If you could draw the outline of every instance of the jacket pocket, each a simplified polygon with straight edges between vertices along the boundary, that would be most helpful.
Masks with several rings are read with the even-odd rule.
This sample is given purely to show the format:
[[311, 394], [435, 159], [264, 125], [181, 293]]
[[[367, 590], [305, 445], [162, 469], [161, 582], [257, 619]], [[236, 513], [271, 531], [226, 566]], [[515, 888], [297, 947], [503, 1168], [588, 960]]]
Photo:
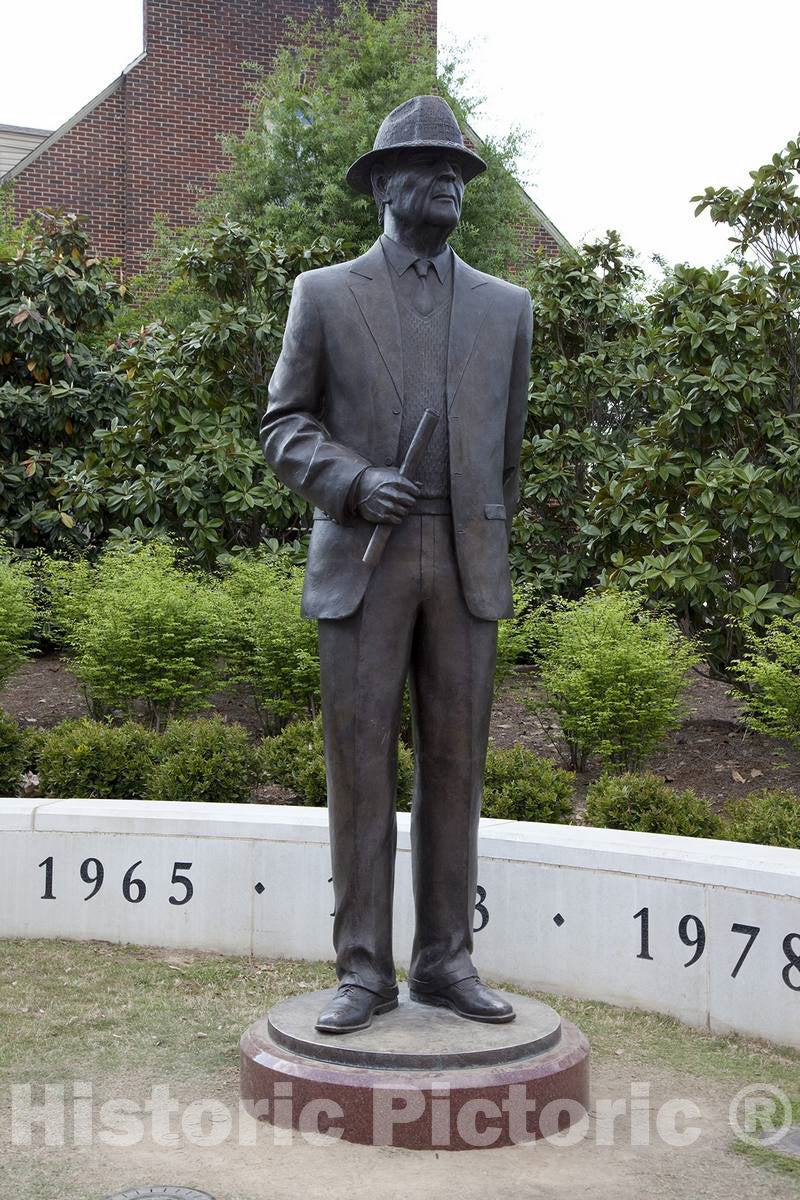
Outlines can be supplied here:
[[504, 520], [506, 519], [506, 509], [504, 504], [486, 504], [484, 510], [485, 519]]

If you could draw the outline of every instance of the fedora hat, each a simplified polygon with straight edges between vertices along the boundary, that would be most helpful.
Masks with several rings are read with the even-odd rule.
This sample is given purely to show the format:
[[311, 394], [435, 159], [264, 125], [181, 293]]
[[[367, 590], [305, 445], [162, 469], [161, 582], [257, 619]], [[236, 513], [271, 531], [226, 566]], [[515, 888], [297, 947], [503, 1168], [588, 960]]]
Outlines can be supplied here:
[[399, 150], [434, 149], [445, 151], [457, 157], [460, 162], [465, 183], [484, 171], [487, 165], [478, 155], [466, 148], [454, 113], [445, 100], [438, 96], [417, 96], [398, 106], [384, 119], [377, 133], [372, 150], [359, 157], [348, 170], [346, 177], [348, 184], [356, 190], [371, 195], [372, 191], [370, 174], [373, 164], [388, 153]]

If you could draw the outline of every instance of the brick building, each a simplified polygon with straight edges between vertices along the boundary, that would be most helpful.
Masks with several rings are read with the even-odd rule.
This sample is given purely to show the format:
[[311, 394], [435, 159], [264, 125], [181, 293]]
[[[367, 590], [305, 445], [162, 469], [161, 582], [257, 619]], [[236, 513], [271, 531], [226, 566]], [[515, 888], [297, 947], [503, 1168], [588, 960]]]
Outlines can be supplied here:
[[[3, 174], [0, 166], [0, 184], [13, 180], [14, 207], [18, 218], [39, 207], [61, 207], [88, 215], [94, 245], [100, 253], [119, 258], [126, 276], [137, 270], [150, 243], [154, 216], [161, 215], [173, 226], [191, 223], [196, 201], [225, 164], [219, 133], [241, 133], [247, 122], [248, 75], [244, 62], [268, 67], [278, 47], [285, 41], [287, 19], [305, 20], [318, 8], [336, 8], [333, 0], [241, 0], [144, 0], [144, 50], [120, 76], [51, 134], [0, 125], [0, 141], [13, 161], [14, 145], [24, 154]], [[531, 200], [531, 220], [527, 233], [532, 243], [554, 251], [565, 239]], [[423, 16], [435, 37], [437, 0], [420, 0]], [[392, 0], [377, 0], [370, 6], [378, 13], [392, 6]]]

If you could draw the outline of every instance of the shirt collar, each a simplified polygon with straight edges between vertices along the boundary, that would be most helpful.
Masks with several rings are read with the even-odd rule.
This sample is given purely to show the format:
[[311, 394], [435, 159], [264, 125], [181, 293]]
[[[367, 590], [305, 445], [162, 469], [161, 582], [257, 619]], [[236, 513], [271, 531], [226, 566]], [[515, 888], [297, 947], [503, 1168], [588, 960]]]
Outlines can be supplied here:
[[[389, 238], [386, 234], [382, 234], [380, 239], [386, 258], [399, 277], [421, 256], [409, 248]], [[444, 250], [438, 255], [429, 259], [432, 264], [440, 283], [445, 283], [450, 273], [452, 253], [450, 247], [446, 246]]]

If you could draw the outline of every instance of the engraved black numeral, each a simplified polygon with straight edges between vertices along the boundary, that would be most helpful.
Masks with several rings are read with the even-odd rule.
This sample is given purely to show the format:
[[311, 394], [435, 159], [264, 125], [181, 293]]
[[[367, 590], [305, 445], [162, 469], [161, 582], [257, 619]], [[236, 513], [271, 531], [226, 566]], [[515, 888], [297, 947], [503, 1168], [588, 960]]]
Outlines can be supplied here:
[[53, 892], [53, 857], [49, 856], [44, 860], [38, 866], [45, 869], [45, 887], [41, 899], [50, 900], [56, 899]]
[[756, 940], [760, 932], [760, 927], [752, 926], [736, 923], [731, 926], [731, 932], [747, 935], [748, 940], [738, 960], [731, 973], [731, 978], [736, 978]]
[[[93, 885], [92, 889], [84, 898], [85, 901], [92, 899], [99, 891], [102, 886], [104, 878], [104, 868], [102, 863], [96, 858], [88, 858], [81, 864], [80, 871], [80, 876], [83, 882]], [[94, 869], [90, 872], [92, 865]]]
[[125, 900], [131, 903], [136, 904], [140, 903], [145, 897], [147, 889], [144, 881], [138, 878], [134, 877], [134, 872], [141, 864], [142, 860], [138, 860], [125, 873], [122, 884], [122, 893]]
[[649, 936], [650, 932], [649, 919], [649, 907], [644, 907], [634, 915], [634, 920], [641, 920], [641, 946], [640, 951], [636, 958], [653, 961], [653, 957], [650, 953]]
[[475, 906], [475, 911], [480, 914], [481, 920], [481, 924], [473, 928], [473, 932], [478, 932], [484, 929], [488, 923], [489, 919], [489, 913], [484, 903], [487, 894], [485, 889], [481, 885], [477, 885], [477, 892], [478, 900]]
[[173, 896], [169, 896], [169, 904], [176, 906], [182, 906], [190, 901], [194, 892], [193, 884], [187, 875], [179, 873], [191, 869], [192, 862], [174, 862], [171, 883], [180, 885], [184, 890], [184, 895], [180, 898]]
[[[702, 956], [706, 947], [706, 932], [703, 922], [696, 916], [688, 914], [681, 919], [678, 929], [680, 939], [685, 946], [694, 948], [694, 954], [683, 966], [687, 968], [695, 964]], [[694, 922], [694, 935], [690, 937], [689, 928], [691, 922]]]
[[[800, 992], [800, 953], [794, 949], [795, 938], [800, 945], [800, 934], [792, 933], [786, 936], [783, 942], [783, 950], [788, 960], [782, 971], [783, 981], [787, 987], [796, 992]], [[792, 981], [792, 971], [797, 972], [797, 982]]]

